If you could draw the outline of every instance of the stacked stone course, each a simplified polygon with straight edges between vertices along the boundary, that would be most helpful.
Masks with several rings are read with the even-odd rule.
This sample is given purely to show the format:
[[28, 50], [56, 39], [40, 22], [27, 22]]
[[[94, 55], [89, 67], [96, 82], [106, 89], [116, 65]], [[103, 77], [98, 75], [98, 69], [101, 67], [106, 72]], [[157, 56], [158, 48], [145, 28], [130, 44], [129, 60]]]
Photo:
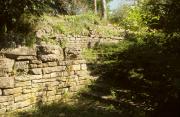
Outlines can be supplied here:
[[13, 49], [4, 50], [0, 52], [0, 113], [2, 113], [24, 109], [28, 109], [35, 106], [40, 103], [44, 104], [45, 103], [51, 103], [60, 100], [63, 96], [63, 95], [67, 93], [71, 93], [71, 94], [75, 93], [89, 81], [89, 74], [86, 65], [86, 61], [81, 58], [73, 58], [64, 60], [63, 50], [59, 46], [47, 45], [37, 45], [36, 47], [32, 48], [25, 47], [21, 47]]
[[86, 36], [60, 35], [56, 35], [55, 39], [60, 42], [61, 47], [57, 45], [42, 43], [32, 48], [24, 47], [20, 47], [18, 48], [1, 50], [0, 53], [0, 114], [13, 111], [20, 110], [28, 109], [34, 107], [38, 104], [51, 103], [62, 99], [64, 94], [72, 94], [77, 93], [78, 90], [86, 85], [89, 81], [90, 76], [87, 70], [86, 61], [82, 59], [81, 52], [83, 48], [91, 48], [97, 44], [108, 43], [118, 43], [123, 38], [119, 37], [102, 37], [91, 34], [92, 35]]

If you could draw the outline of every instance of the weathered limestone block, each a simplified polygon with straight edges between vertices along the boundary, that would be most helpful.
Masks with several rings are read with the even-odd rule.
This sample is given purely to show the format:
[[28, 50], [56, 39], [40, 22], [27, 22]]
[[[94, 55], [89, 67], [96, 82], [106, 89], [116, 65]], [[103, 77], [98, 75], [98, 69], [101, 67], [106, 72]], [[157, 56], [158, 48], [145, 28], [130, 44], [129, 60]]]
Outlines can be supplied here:
[[0, 96], [0, 103], [9, 102], [9, 101], [13, 101], [13, 96]]
[[64, 77], [67, 77], [71, 75], [74, 75], [76, 73], [73, 71], [64, 71], [63, 74]]
[[42, 73], [42, 69], [40, 68], [34, 68], [36, 69], [31, 69], [29, 70], [29, 74], [36, 75], [41, 75]]
[[38, 55], [39, 59], [43, 61], [44, 62], [51, 62], [55, 61], [62, 60], [62, 57], [58, 55], [54, 54], [49, 54], [47, 55]]
[[15, 96], [14, 99], [15, 102], [18, 102], [26, 100], [31, 98], [32, 94], [31, 96], [31, 92], [30, 94], [24, 94], [19, 96]]
[[18, 56], [36, 56], [36, 49], [35, 48], [23, 47], [18, 47], [20, 48], [10, 49], [2, 50], [1, 53], [2, 53], [8, 57], [10, 58], [14, 58], [13, 59], [17, 57]]
[[17, 82], [16, 80], [15, 85], [15, 87], [20, 87], [31, 86], [32, 85], [31, 81], [22, 81], [24, 82], [19, 81]]
[[42, 79], [42, 75], [22, 75], [20, 76], [16, 76], [15, 79], [16, 82], [21, 82], [28, 81], [36, 79]]
[[57, 62], [47, 62], [48, 66], [51, 67], [57, 66]]
[[48, 64], [46, 63], [42, 63], [42, 67], [44, 68], [48, 67]]
[[53, 45], [39, 45], [41, 46], [37, 46], [38, 50], [39, 53], [47, 55], [48, 54], [53, 54], [60, 55], [64, 52], [62, 50], [59, 46]]
[[14, 78], [12, 77], [0, 77], [0, 88], [14, 88]]
[[36, 68], [39, 66], [36, 64], [29, 64], [29, 68], [31, 69]]
[[46, 82], [45, 85], [47, 87], [54, 87], [59, 85], [59, 82], [58, 81], [55, 81], [51, 82]]
[[23, 95], [24, 94], [32, 93], [32, 88], [23, 88], [22, 91]]
[[78, 71], [81, 70], [81, 66], [79, 65], [72, 65], [72, 70]]
[[[42, 82], [38, 82], [38, 83], [32, 83], [32, 88], [38, 88], [38, 90], [42, 90], [44, 86]], [[37, 81], [36, 81], [37, 82]]]
[[18, 60], [31, 60], [38, 59], [34, 56], [19, 56], [15, 59]]
[[63, 60], [64, 59], [63, 56], [63, 52], [62, 48], [58, 47], [60, 46], [52, 45], [39, 45], [38, 47], [37, 45], [38, 55], [39, 59], [43, 61], [44, 62], [50, 62], [54, 61]]
[[[5, 109], [7, 112], [8, 106], [9, 108], [12, 104], [13, 105], [14, 102], [12, 101], [6, 101], [8, 102], [4, 102], [0, 103], [0, 109]], [[0, 116], [2, 114], [0, 110]]]
[[7, 89], [4, 89], [3, 91], [3, 95], [7, 95], [5, 96], [16, 94], [21, 94], [22, 92], [22, 87], [18, 87], [20, 88]]
[[68, 47], [67, 49], [66, 47], [65, 54], [65, 58], [69, 60], [70, 58], [70, 60], [74, 60], [81, 59], [82, 58], [81, 53], [81, 48], [77, 47]]
[[17, 70], [18, 72], [18, 70], [27, 72], [29, 67], [29, 61], [16, 61], [14, 66], [15, 70]]
[[54, 72], [60, 72], [65, 70], [65, 66], [58, 66], [56, 67], [51, 67], [43, 68], [42, 71], [43, 69], [43, 74], [48, 74]]
[[46, 87], [47, 82], [48, 84], [52, 82], [56, 82], [57, 80], [57, 78], [50, 78], [46, 79], [43, 79], [43, 83], [44, 81]]
[[14, 60], [6, 58], [1, 58], [0, 61], [0, 76], [7, 76], [4, 74], [9, 73], [13, 71], [14, 61]]
[[66, 61], [57, 61], [57, 65], [60, 66], [65, 66], [67, 64]]
[[63, 76], [63, 72], [54, 72], [50, 74], [50, 78], [61, 77]]
[[57, 93], [54, 91], [47, 91], [46, 94], [47, 97], [50, 97], [55, 95]]
[[37, 66], [38, 68], [42, 68], [42, 64], [38, 64]]
[[33, 64], [42, 64], [42, 61], [36, 60], [31, 60], [30, 63]]
[[13, 107], [14, 105], [14, 109], [19, 109], [25, 107], [26, 107], [32, 104], [31, 101], [31, 99], [26, 99], [28, 100], [24, 100], [16, 103], [14, 103]]

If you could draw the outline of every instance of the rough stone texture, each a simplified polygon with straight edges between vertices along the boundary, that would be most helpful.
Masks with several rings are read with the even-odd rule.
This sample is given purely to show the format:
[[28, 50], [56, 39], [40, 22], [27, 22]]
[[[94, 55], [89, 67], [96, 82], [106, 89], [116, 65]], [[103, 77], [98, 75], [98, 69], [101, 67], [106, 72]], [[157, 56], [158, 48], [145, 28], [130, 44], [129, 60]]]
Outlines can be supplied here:
[[14, 60], [6, 58], [2, 58], [1, 60], [0, 58], [0, 76], [4, 76], [5, 74], [13, 71], [14, 61]]
[[11, 101], [13, 101], [13, 96], [0, 96], [0, 103]]
[[0, 77], [0, 87], [1, 89], [8, 88], [14, 88], [14, 78], [12, 77]]
[[60, 58], [60, 56], [53, 54], [50, 54], [46, 55], [39, 55], [39, 59], [43, 61], [44, 62], [49, 62], [58, 61]]
[[17, 71], [21, 70], [19, 71], [23, 71], [27, 72], [29, 67], [29, 61], [16, 61], [14, 65], [14, 69], [16, 69]]
[[[15, 111], [23, 109], [27, 109], [32, 107], [32, 105], [36, 105], [40, 103], [44, 104], [45, 103], [51, 103], [62, 99], [65, 93], [74, 94], [81, 88], [85, 86], [86, 82], [87, 84], [90, 76], [87, 70], [86, 61], [82, 59], [81, 52], [83, 48], [92, 47], [97, 44], [109, 42], [117, 43], [120, 39], [118, 38], [106, 37], [88, 36], [68, 36], [62, 35], [56, 38], [62, 40], [66, 39], [67, 43], [66, 47], [61, 48], [60, 46], [42, 43], [33, 48], [23, 47], [13, 49], [9, 49], [0, 51], [0, 114], [9, 111]], [[52, 32], [49, 30], [44, 28], [43, 33]], [[42, 36], [42, 32], [37, 32], [39, 38]]]
[[21, 94], [22, 92], [22, 87], [18, 87], [20, 88], [7, 89], [4, 89], [3, 91], [3, 95], [7, 95], [5, 96], [16, 94]]
[[36, 75], [41, 75], [42, 73], [42, 69], [41, 68], [37, 68], [35, 69], [31, 69], [29, 70], [29, 74]]
[[10, 49], [2, 50], [0, 53], [2, 53], [6, 55], [11, 58], [11, 57], [14, 58], [14, 56], [36, 56], [36, 49], [35, 48], [21, 47], [20, 48]]
[[72, 60], [77, 59], [81, 59], [82, 58], [81, 53], [81, 48], [77, 46], [75, 47], [69, 47], [65, 49], [66, 56], [65, 54], [66, 58], [67, 59]]

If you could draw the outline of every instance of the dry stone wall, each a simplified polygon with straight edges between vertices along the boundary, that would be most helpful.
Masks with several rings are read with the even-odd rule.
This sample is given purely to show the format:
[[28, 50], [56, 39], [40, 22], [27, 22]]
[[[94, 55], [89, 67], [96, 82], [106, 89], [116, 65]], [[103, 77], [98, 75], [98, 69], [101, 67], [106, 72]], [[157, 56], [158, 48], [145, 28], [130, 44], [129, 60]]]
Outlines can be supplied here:
[[50, 45], [45, 44], [43, 45], [37, 45], [35, 48], [21, 47], [13, 49], [2, 50], [0, 53], [0, 113], [3, 113], [11, 111], [15, 111], [21, 109], [28, 109], [39, 104], [50, 103], [62, 99], [64, 94], [74, 94], [89, 81], [89, 74], [86, 65], [86, 61], [79, 57], [75, 57], [70, 59], [65, 59], [63, 50], [60, 46]]
[[67, 47], [74, 47], [74, 46], [82, 48], [87, 48], [87, 47], [89, 48], [94, 47], [97, 43], [97, 45], [100, 44], [113, 43], [117, 43], [125, 38], [123, 37], [112, 36], [108, 37], [95, 35], [84, 36], [78, 35], [57, 35], [56, 38], [59, 41], [63, 41], [65, 42]]
[[81, 52], [83, 48], [90, 48], [97, 44], [108, 43], [118, 43], [123, 38], [119, 37], [100, 37], [92, 34], [88, 36], [61, 35], [57, 35], [55, 38], [59, 45], [54, 45], [41, 42], [33, 48], [24, 47], [20, 47], [12, 49], [5, 49], [0, 51], [0, 113], [4, 113], [17, 110], [28, 109], [35, 106], [39, 104], [50, 103], [62, 99], [64, 94], [72, 94], [76, 93], [79, 89], [83, 87], [89, 82], [90, 76], [87, 70], [86, 61], [81, 58]]

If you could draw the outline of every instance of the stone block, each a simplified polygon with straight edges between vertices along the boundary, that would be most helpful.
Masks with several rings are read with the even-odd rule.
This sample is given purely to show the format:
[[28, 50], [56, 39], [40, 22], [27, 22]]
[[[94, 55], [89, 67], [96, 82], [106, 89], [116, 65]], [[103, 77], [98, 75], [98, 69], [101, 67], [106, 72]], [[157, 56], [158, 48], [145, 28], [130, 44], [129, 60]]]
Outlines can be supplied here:
[[27, 107], [32, 104], [31, 101], [31, 99], [29, 99], [19, 102], [13, 104], [15, 105], [13, 105], [15, 109], [19, 109], [25, 107]]
[[16, 81], [15, 83], [15, 87], [20, 87], [31, 86], [32, 85], [31, 81], [27, 81], [19, 82], [21, 81]]
[[36, 80], [32, 80], [33, 85], [34, 84], [39, 83], [43, 83], [43, 80], [42, 79], [38, 79]]
[[15, 79], [16, 82], [21, 82], [28, 81], [36, 79], [42, 79], [42, 75], [22, 75], [20, 76], [16, 76]]
[[0, 61], [0, 76], [5, 76], [5, 74], [13, 71], [14, 61], [14, 60], [6, 58], [1, 58]]
[[27, 73], [29, 66], [29, 61], [16, 61], [14, 67], [16, 70], [26, 71]]
[[14, 97], [13, 99], [13, 96], [0, 96], [0, 103], [11, 101], [13, 101]]
[[29, 74], [36, 75], [41, 75], [42, 73], [42, 69], [40, 68], [34, 68], [36, 69], [31, 69], [29, 70]]
[[44, 62], [50, 62], [57, 61], [60, 60], [58, 59], [63, 60], [63, 57], [59, 55], [53, 54], [50, 54], [46, 55], [38, 55], [39, 59]]
[[22, 91], [23, 94], [32, 93], [32, 88], [23, 88]]
[[14, 88], [14, 78], [12, 77], [0, 77], [0, 88], [4, 88], [2, 89], [7, 88]]
[[47, 62], [48, 66], [51, 67], [57, 66], [57, 62]]
[[43, 74], [49, 74], [53, 72], [60, 72], [64, 70], [65, 70], [65, 66], [56, 66], [58, 67], [53, 67], [43, 68]]
[[77, 71], [81, 70], [81, 66], [79, 65], [72, 65], [72, 70]]
[[54, 72], [50, 74], [50, 78], [60, 77], [64, 75], [63, 74], [62, 72]]
[[38, 68], [42, 68], [44, 66], [42, 64], [38, 64], [37, 67]]
[[3, 95], [7, 95], [5, 96], [16, 94], [21, 94], [22, 92], [22, 87], [18, 87], [20, 88], [7, 89], [4, 89], [3, 91]]
[[47, 91], [46, 94], [46, 96], [50, 97], [55, 95], [56, 92], [54, 91]]
[[61, 48], [59, 46], [55, 45], [52, 45], [45, 44], [37, 46], [38, 50], [39, 53], [46, 54], [46, 55], [49, 54], [54, 54], [59, 55], [63, 53]]
[[0, 52], [2, 53], [9, 57], [14, 58], [16, 56], [36, 56], [36, 49], [35, 48], [23, 47], [18, 47], [20, 48], [11, 49], [7, 49]]
[[30, 63], [33, 64], [42, 64], [42, 61], [36, 60], [31, 60]]
[[21, 61], [24, 60], [31, 60], [38, 59], [34, 56], [19, 56], [15, 59], [20, 61], [21, 59]]
[[14, 97], [14, 101], [17, 102], [23, 101], [31, 98], [32, 97], [31, 93], [29, 94], [25, 94], [18, 96]]
[[39, 66], [36, 64], [29, 64], [29, 68], [34, 69], [32, 68], [37, 68]]

